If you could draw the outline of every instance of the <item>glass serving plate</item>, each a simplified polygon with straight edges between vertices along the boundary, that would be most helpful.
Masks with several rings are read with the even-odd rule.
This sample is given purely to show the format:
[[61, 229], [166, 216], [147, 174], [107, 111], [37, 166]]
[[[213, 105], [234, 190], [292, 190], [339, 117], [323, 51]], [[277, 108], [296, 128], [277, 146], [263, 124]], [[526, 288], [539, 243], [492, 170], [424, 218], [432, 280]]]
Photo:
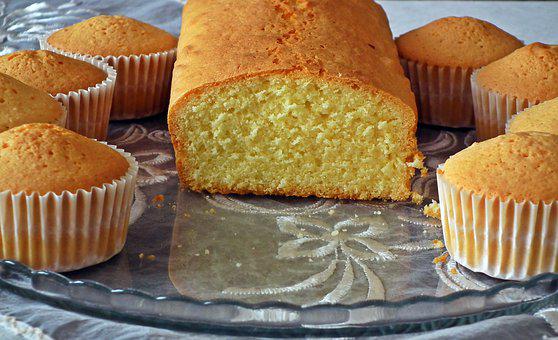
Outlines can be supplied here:
[[[74, 272], [59, 274], [31, 270], [20, 264], [10, 261], [0, 261], [0, 286], [16, 293], [62, 308], [103, 317], [148, 325], [217, 333], [263, 335], [351, 335], [378, 334], [435, 329], [508, 314], [532, 312], [557, 302], [558, 274], [544, 274], [525, 282], [505, 282], [472, 272], [448, 259], [441, 243], [442, 231], [438, 221], [422, 215], [422, 207], [409, 202], [356, 201], [201, 194], [179, 189], [172, 149], [163, 117], [143, 120], [139, 124], [121, 123], [112, 124], [110, 142], [133, 153], [139, 162], [140, 170], [127, 243], [122, 253], [102, 264]], [[430, 198], [437, 197], [434, 169], [450, 155], [472, 143], [474, 136], [470, 131], [419, 128], [420, 148], [427, 158], [428, 176], [414, 179], [412, 189]]]

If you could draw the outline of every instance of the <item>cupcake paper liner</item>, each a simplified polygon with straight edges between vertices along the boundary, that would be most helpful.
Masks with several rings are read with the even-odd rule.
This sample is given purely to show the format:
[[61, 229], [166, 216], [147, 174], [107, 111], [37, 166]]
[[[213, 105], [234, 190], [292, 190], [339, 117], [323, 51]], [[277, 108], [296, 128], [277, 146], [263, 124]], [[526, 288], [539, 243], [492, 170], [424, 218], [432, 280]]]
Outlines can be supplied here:
[[116, 83], [110, 120], [124, 120], [141, 118], [155, 115], [165, 110], [169, 100], [173, 66], [176, 59], [176, 48], [167, 51], [156, 53], [125, 56], [93, 56], [67, 52], [54, 47], [47, 42], [47, 37], [40, 39], [41, 48], [70, 57], [78, 59], [85, 58], [104, 61], [118, 71], [118, 78]]
[[470, 77], [473, 71], [473, 68], [451, 67], [442, 67], [429, 65], [401, 58], [400, 60], [406, 75], [410, 81], [412, 90], [416, 97], [417, 103], [419, 110], [419, 122], [425, 124], [443, 126], [455, 128], [474, 127], [474, 115], [470, 84]]
[[138, 167], [136, 160], [128, 153], [109, 145], [127, 159], [130, 166], [125, 175], [109, 183], [87, 190], [81, 189], [73, 193], [66, 190], [60, 194], [50, 193], [42, 195], [36, 193], [28, 194], [24, 192], [14, 193], [7, 191], [0, 192], [0, 258], [17, 260], [35, 269], [49, 270], [61, 272], [75, 270], [103, 262], [120, 252], [124, 245], [126, 238]]
[[529, 101], [528, 99], [505, 95], [484, 88], [477, 83], [477, 77], [478, 71], [475, 71], [471, 77], [471, 87], [473, 98], [475, 117], [475, 122], [478, 141], [486, 140], [505, 133], [508, 120], [515, 114], [539, 103], [541, 101]]
[[97, 60], [93, 60], [83, 57], [75, 57], [77, 59], [88, 62], [101, 69], [107, 74], [107, 78], [100, 83], [87, 89], [82, 89], [68, 93], [59, 93], [53, 96], [57, 100], [62, 103], [67, 110], [66, 128], [76, 132], [87, 137], [102, 140], [106, 140], [108, 133], [108, 127], [110, 116], [111, 108], [117, 75], [113, 67], [104, 62]]
[[502, 279], [522, 280], [541, 273], [558, 271], [558, 205], [557, 201], [533, 203], [529, 201], [517, 202], [510, 199], [490, 198], [485, 195], [476, 194], [450, 183], [441, 172], [444, 167], [440, 167], [437, 173], [437, 180], [445, 245], [450, 255], [455, 261], [471, 270]]

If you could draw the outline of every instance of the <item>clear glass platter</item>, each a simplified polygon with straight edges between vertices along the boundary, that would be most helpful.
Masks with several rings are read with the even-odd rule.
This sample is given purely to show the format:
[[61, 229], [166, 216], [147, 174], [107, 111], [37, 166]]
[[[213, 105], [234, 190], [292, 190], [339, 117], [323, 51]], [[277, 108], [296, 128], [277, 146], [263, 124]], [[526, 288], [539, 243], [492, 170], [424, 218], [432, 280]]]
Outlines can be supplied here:
[[[111, 126], [110, 142], [132, 152], [140, 163], [140, 172], [127, 243], [122, 253], [102, 264], [78, 271], [60, 274], [31, 270], [12, 261], [0, 261], [0, 286], [21, 295], [63, 308], [102, 317], [149, 325], [217, 333], [264, 335], [363, 335], [434, 329], [472, 322], [501, 315], [532, 312], [557, 302], [558, 274], [544, 274], [525, 282], [505, 282], [472, 272], [445, 258], [439, 221], [422, 215], [422, 207], [409, 202], [356, 201], [201, 194], [179, 189], [172, 149], [163, 116], [134, 123], [116, 123]], [[474, 135], [468, 130], [443, 130], [423, 127], [418, 130], [419, 142], [430, 171], [428, 176], [414, 179], [412, 189], [430, 198], [437, 197], [434, 169], [450, 155], [472, 143]]]

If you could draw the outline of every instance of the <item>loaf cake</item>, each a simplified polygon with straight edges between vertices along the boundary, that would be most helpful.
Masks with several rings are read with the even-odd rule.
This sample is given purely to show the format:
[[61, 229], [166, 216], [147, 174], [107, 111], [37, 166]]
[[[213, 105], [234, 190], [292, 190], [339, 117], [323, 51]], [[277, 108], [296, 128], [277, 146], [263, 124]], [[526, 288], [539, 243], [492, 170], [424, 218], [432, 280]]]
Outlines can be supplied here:
[[184, 6], [182, 28], [174, 72], [168, 121], [176, 156], [181, 183], [192, 190], [215, 193], [264, 194], [359, 199], [378, 198], [404, 200], [410, 196], [410, 180], [417, 168], [422, 168], [422, 157], [417, 149], [416, 132], [417, 116], [414, 98], [403, 72], [385, 13], [379, 5], [369, 0], [277, 1], [191, 0]]

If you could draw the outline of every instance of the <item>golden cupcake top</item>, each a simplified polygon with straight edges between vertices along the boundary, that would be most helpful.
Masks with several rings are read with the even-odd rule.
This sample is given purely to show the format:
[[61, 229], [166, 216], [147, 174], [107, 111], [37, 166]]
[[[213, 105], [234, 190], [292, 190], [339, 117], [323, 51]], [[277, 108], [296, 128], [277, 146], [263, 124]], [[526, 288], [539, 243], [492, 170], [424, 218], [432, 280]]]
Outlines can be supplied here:
[[54, 95], [61, 93], [67, 94], [72, 91], [85, 90], [98, 84], [105, 80], [107, 76], [103, 70], [87, 62], [67, 57], [50, 51], [42, 50], [23, 50], [8, 54], [0, 57], [0, 72], [8, 75], [26, 84]]
[[61, 104], [45, 92], [39, 90], [29, 86], [7, 75], [0, 73], [0, 133], [16, 126], [28, 123], [46, 123], [61, 124], [65, 115], [65, 111]]
[[54, 47], [67, 52], [91, 55], [111, 56], [148, 54], [171, 50], [177, 46], [177, 38], [163, 30], [143, 22], [123, 16], [100, 15], [57, 31], [47, 38], [47, 42]]
[[490, 197], [498, 197], [503, 200], [510, 198], [519, 201], [527, 200], [535, 202], [543, 201], [547, 202], [558, 199], [558, 135], [536, 132], [522, 132], [502, 135], [489, 140], [474, 144], [468, 148], [450, 157], [444, 165], [443, 170], [439, 170], [447, 180], [454, 185], [478, 194], [484, 194]]
[[509, 124], [509, 132], [517, 132], [536, 131], [550, 133], [558, 135], [558, 97], [534, 106], [523, 111], [513, 117]]
[[397, 38], [396, 42], [400, 57], [430, 65], [440, 66], [463, 67], [477, 68], [486, 65], [495, 60], [502, 58], [524, 44], [517, 38], [488, 22], [470, 17], [446, 17], [435, 21], [406, 33]]
[[120, 178], [125, 175], [129, 167], [128, 161], [116, 151], [105, 145], [55, 125], [40, 123], [33, 123], [20, 126], [0, 133], [0, 191], [10, 190], [13, 194], [22, 191], [29, 194], [33, 192], [44, 194], [51, 192], [59, 194], [66, 190], [71, 192], [75, 192], [80, 189], [89, 190], [94, 186], [99, 187]]
[[507, 56], [492, 63], [480, 69], [477, 76], [477, 83], [487, 90], [491, 90], [504, 95], [512, 96], [533, 101], [543, 101], [558, 97], [558, 45], [548, 45], [540, 43], [533, 43], [517, 50]]

